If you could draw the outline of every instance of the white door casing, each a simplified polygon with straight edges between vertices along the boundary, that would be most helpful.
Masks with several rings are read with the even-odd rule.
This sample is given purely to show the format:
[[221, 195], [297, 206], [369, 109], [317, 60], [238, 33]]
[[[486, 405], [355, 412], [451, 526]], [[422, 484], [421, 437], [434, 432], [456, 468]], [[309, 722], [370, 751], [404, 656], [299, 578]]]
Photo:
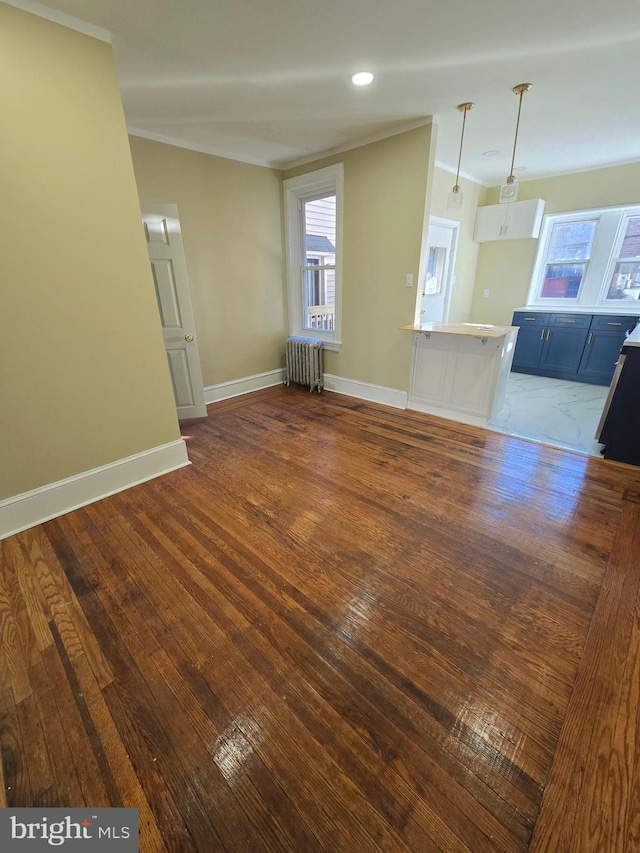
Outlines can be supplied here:
[[455, 255], [459, 225], [457, 221], [431, 216], [421, 258], [415, 323], [448, 321], [451, 298], [451, 292], [454, 281]]
[[143, 204], [141, 208], [149, 256], [158, 304], [169, 368], [179, 420], [207, 416], [194, 319], [177, 205], [173, 204]]

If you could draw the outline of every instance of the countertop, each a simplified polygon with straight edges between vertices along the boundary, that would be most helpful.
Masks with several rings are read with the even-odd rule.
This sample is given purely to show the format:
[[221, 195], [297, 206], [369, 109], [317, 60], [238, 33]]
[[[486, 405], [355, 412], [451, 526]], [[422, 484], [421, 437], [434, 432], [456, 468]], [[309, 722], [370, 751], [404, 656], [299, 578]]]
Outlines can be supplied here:
[[636, 304], [629, 300], [621, 300], [618, 305], [593, 307], [572, 305], [560, 306], [523, 306], [512, 309], [518, 312], [535, 312], [548, 314], [559, 313], [579, 314], [602, 315], [614, 315], [616, 316], [627, 315], [631, 317], [640, 316], [640, 301]]
[[629, 346], [640, 347], [640, 325], [638, 325], [630, 334], [625, 341], [624, 346]]
[[401, 330], [405, 330], [417, 332], [428, 332], [488, 338], [498, 338], [503, 337], [512, 331], [516, 331], [518, 327], [508, 326], [502, 326], [483, 324], [459, 323], [426, 322], [418, 325], [409, 325], [401, 327]]

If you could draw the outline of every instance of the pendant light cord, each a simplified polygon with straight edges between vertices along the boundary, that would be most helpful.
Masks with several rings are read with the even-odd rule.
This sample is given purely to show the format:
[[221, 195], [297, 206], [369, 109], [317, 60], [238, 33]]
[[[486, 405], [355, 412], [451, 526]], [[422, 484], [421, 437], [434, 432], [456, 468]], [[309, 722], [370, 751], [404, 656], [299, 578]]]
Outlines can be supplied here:
[[456, 176], [456, 181], [453, 189], [454, 193], [459, 191], [459, 183], [458, 185], [464, 137], [467, 112], [476, 105], [470, 102], [458, 105], [457, 109], [463, 113], [463, 119], [459, 153]]
[[523, 94], [532, 87], [531, 84], [519, 84], [518, 86], [514, 87], [513, 92], [519, 95], [519, 102], [516, 125], [510, 173], [507, 179], [508, 184], [516, 179], [513, 173], [515, 160], [516, 150], [521, 112]]
[[468, 109], [464, 109], [463, 114], [463, 119], [461, 136], [458, 163], [457, 165], [456, 180], [455, 184], [457, 189], [458, 185], [460, 168], [465, 129], [467, 110]]

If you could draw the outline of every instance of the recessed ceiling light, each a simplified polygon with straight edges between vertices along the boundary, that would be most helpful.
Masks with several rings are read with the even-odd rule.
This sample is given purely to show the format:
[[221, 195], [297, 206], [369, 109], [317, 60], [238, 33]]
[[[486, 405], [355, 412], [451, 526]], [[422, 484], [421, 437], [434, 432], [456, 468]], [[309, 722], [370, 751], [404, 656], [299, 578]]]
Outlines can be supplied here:
[[361, 71], [356, 73], [351, 76], [351, 81], [354, 85], [361, 86], [366, 86], [370, 84], [374, 79], [374, 75], [370, 72], [365, 71]]
[[499, 150], [495, 149], [491, 149], [484, 152], [483, 153], [484, 156], [486, 156], [490, 157], [498, 155], [500, 153]]

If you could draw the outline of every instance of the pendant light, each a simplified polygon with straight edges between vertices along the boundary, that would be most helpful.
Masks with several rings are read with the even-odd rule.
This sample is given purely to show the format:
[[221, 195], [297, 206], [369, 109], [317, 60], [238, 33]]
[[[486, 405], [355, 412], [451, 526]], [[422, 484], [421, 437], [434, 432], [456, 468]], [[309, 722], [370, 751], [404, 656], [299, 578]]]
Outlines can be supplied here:
[[519, 96], [519, 101], [512, 156], [510, 173], [500, 188], [500, 202], [511, 202], [517, 200], [518, 188], [518, 179], [513, 175], [514, 169], [515, 158], [522, 102], [523, 94], [529, 91], [532, 87], [532, 83], [521, 83], [512, 88], [513, 93]]
[[450, 193], [449, 192], [447, 207], [450, 209], [458, 209], [462, 207], [462, 199], [463, 195], [458, 184], [464, 136], [467, 112], [475, 107], [474, 102], [466, 102], [457, 106], [457, 110], [463, 113], [462, 128], [461, 132], [460, 145], [455, 184]]

